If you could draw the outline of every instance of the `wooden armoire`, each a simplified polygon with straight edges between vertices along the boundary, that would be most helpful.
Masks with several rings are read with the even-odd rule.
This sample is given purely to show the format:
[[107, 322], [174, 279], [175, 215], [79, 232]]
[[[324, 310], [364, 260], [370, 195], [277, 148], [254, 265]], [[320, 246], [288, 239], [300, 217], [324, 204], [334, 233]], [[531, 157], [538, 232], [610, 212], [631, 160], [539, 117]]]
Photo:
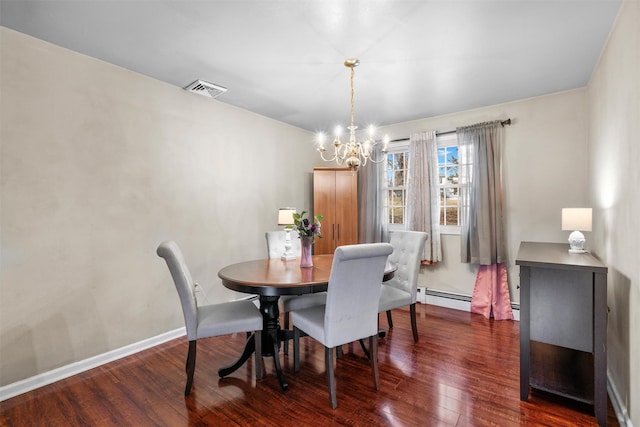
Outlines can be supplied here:
[[315, 239], [314, 248], [314, 254], [333, 254], [337, 246], [358, 244], [357, 172], [347, 168], [314, 168], [314, 215], [320, 214], [325, 216], [321, 222], [322, 238]]

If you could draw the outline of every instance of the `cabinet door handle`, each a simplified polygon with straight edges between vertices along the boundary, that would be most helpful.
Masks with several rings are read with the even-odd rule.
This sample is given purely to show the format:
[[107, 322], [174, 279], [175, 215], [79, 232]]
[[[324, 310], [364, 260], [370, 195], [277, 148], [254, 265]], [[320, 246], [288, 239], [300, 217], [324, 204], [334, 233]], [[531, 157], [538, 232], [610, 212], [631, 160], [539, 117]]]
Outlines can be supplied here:
[[332, 240], [335, 240], [335, 224], [332, 224]]
[[337, 227], [337, 233], [338, 237], [337, 240], [340, 240], [340, 224], [338, 224]]

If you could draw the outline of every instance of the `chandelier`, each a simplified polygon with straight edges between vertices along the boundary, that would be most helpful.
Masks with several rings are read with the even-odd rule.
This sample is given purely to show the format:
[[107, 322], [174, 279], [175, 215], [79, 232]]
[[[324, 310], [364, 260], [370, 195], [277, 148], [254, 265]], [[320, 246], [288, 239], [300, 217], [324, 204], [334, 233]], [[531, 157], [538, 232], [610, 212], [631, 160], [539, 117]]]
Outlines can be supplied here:
[[388, 140], [386, 135], [383, 140], [383, 145], [381, 149], [382, 157], [378, 159], [374, 159], [374, 147], [379, 143], [375, 139], [375, 128], [370, 126], [367, 138], [361, 142], [356, 140], [356, 129], [358, 128], [354, 123], [354, 113], [355, 109], [354, 104], [354, 68], [359, 65], [360, 61], [356, 58], [350, 58], [344, 61], [345, 66], [351, 69], [350, 76], [351, 98], [351, 122], [349, 128], [349, 137], [348, 142], [344, 143], [341, 140], [341, 129], [336, 127], [335, 138], [333, 142], [334, 149], [331, 158], [326, 158], [324, 154], [327, 150], [324, 145], [324, 134], [318, 134], [318, 150], [322, 159], [328, 162], [335, 161], [340, 166], [344, 165], [355, 171], [360, 166], [366, 165], [367, 161], [374, 163], [379, 163], [383, 161], [387, 152]]

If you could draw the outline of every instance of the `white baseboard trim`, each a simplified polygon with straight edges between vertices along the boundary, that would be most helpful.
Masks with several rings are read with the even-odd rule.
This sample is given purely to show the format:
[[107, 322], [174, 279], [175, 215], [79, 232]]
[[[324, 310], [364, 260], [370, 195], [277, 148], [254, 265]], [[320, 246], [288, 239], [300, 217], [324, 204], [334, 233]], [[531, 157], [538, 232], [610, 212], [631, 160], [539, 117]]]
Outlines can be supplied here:
[[[471, 297], [464, 295], [432, 290], [425, 288], [419, 288], [418, 293], [418, 302], [469, 312], [470, 312], [471, 301]], [[515, 321], [520, 321], [520, 310], [518, 304], [512, 304], [512, 309]]]
[[185, 326], [175, 330], [164, 333], [160, 335], [101, 354], [40, 374], [0, 387], [0, 402], [55, 382], [89, 370], [94, 368], [130, 355], [185, 335], [186, 331]]
[[626, 407], [623, 402], [615, 385], [611, 378], [609, 371], [607, 369], [607, 391], [613, 407], [615, 413], [619, 423], [621, 427], [633, 427], [633, 425]]
[[454, 309], [463, 311], [470, 312], [470, 301], [466, 301], [457, 299], [447, 298], [449, 297], [436, 296], [427, 294], [425, 297], [425, 303], [442, 307]]

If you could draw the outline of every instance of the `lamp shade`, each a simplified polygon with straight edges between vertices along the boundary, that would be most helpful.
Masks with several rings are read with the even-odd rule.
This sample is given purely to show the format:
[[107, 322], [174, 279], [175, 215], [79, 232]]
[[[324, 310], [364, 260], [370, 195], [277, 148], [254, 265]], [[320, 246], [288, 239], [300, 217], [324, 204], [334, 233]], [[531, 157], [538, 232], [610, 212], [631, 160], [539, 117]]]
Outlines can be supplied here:
[[296, 208], [292, 207], [284, 207], [286, 208], [281, 208], [279, 209], [278, 218], [278, 225], [292, 225], [294, 224], [293, 215], [296, 211]]
[[562, 230], [592, 231], [592, 208], [562, 208]]

